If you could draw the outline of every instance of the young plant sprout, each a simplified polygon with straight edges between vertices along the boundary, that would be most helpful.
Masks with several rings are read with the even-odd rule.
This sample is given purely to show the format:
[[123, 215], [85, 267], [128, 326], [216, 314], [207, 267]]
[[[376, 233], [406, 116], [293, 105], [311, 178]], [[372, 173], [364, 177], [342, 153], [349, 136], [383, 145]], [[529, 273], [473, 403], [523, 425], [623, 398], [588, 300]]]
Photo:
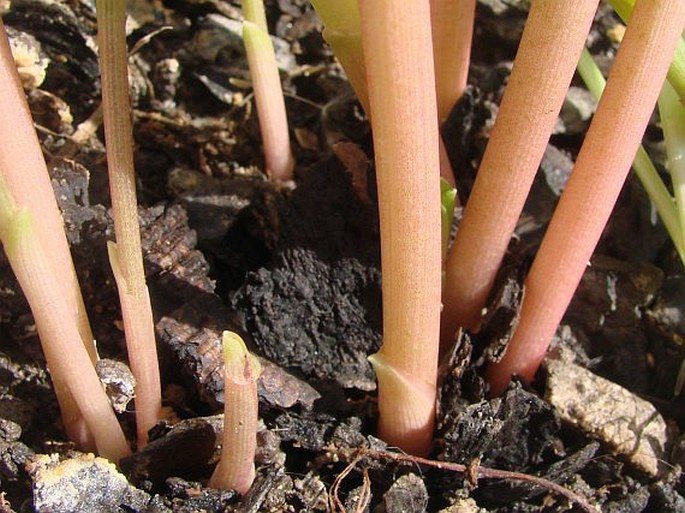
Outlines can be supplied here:
[[[42, 245], [44, 254], [51, 255], [55, 275], [61, 278], [53, 280], [53, 287], [59, 290], [58, 296], [67, 306], [68, 315], [63, 322], [77, 325], [80, 340], [88, 353], [92, 366], [97, 362], [98, 357], [70, 253], [62, 220], [32, 121], [10, 49], [4, 25], [0, 19], [0, 93], [5, 100], [4, 114], [0, 126], [0, 160], [2, 164], [0, 171], [6, 188], [7, 202], [12, 201], [18, 209], [25, 210], [35, 219], [41, 219], [33, 229], [38, 233], [37, 242]], [[70, 439], [83, 449], [93, 449], [94, 441], [60, 372], [55, 369], [51, 375], [56, 387], [65, 430]], [[49, 343], [43, 336], [42, 341], [44, 345]]]
[[480, 167], [452, 248], [448, 257], [444, 290], [441, 341], [445, 348], [450, 346], [457, 327], [478, 329], [482, 310], [490, 292], [564, 99], [598, 4], [598, 0], [583, 0], [572, 2], [558, 0], [532, 3], [509, 81]]
[[152, 312], [144, 271], [138, 215], [133, 157], [133, 143], [127, 67], [128, 57], [125, 34], [126, 0], [98, 0], [96, 4], [105, 132], [111, 195], [116, 241], [108, 243], [108, 251], [120, 298], [126, 341], [131, 369], [136, 380], [136, 395], [135, 400], [138, 447], [143, 447], [147, 442], [149, 430], [159, 421], [161, 413], [161, 388]]
[[257, 443], [256, 437], [258, 420], [257, 380], [261, 372], [261, 366], [257, 358], [249, 353], [241, 337], [233, 332], [225, 331], [222, 337], [225, 369], [224, 402], [224, 425], [221, 458], [209, 482], [210, 487], [224, 489], [233, 489], [244, 495], [250, 488], [255, 476], [254, 460]]
[[682, 31], [685, 18], [685, 3], [680, 0], [655, 0], [637, 2], [609, 76], [608, 83], [577, 159], [573, 172], [552, 219], [525, 283], [526, 290], [518, 326], [502, 360], [488, 368], [488, 377], [494, 393], [501, 392], [515, 373], [528, 381], [532, 379], [579, 282], [606, 223], [627, 175], [654, 106]]
[[4, 99], [4, 112], [0, 128], [0, 241], [31, 308], [59, 403], [66, 432], [83, 450], [95, 450], [115, 461], [131, 452], [95, 370], [96, 355], [57, 204], [9, 46], [4, 26], [0, 20], [0, 93]]
[[294, 161], [291, 150], [285, 106], [273, 45], [269, 36], [263, 4], [263, 0], [242, 0], [245, 19], [243, 26], [243, 38], [252, 80], [264, 150], [267, 174], [275, 181], [288, 181], [293, 179]]
[[373, 128], [380, 216], [383, 307], [383, 347], [370, 358], [379, 381], [380, 435], [389, 443], [415, 454], [426, 454], [431, 446], [435, 411], [441, 276], [440, 185], [437, 115], [433, 61], [425, 57], [432, 52], [430, 11], [428, 2], [407, 2], [400, 8], [391, 0], [363, 0], [359, 2], [370, 109]]

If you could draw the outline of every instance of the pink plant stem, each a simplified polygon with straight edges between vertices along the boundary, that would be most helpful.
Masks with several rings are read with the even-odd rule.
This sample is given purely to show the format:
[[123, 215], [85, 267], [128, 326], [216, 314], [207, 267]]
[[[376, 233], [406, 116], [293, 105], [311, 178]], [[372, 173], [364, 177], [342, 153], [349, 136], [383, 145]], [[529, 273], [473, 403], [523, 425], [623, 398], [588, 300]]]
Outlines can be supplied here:
[[[98, 358], [65, 233], [63, 223], [33, 123], [10, 49], [4, 25], [0, 19], [0, 66], [3, 70], [0, 74], [0, 91], [2, 96], [3, 114], [0, 126], [0, 143], [2, 147], [0, 154], [0, 166], [8, 188], [13, 192], [18, 208], [26, 208], [40, 223], [36, 227], [38, 238], [45, 254], [50, 256], [57, 279], [55, 285], [60, 288], [66, 314], [64, 321], [78, 326], [78, 335], [87, 351], [93, 366]], [[58, 395], [64, 426], [70, 439], [83, 449], [90, 449], [94, 447], [92, 435], [88, 431], [76, 404], [58, 372], [52, 376]]]
[[533, 1], [513, 68], [492, 133], [452, 249], [448, 258], [445, 285], [443, 293], [442, 344], [449, 345], [458, 326], [478, 330], [481, 314], [540, 162], [575, 69], [599, 0], [548, 0]]
[[222, 457], [209, 483], [209, 487], [224, 489], [233, 489], [244, 495], [248, 492], [255, 478], [254, 458], [257, 445], [256, 435], [258, 423], [257, 388], [256, 380], [248, 382], [231, 384], [225, 388], [224, 400], [225, 404], [225, 421], [222, 448]]
[[454, 174], [445, 145], [441, 137], [440, 136], [439, 145], [439, 154], [440, 172], [441, 176], [450, 186], [455, 187], [456, 185]]
[[[3, 234], [3, 241], [7, 255], [32, 310], [42, 343], [45, 356], [52, 373], [60, 378], [54, 383], [57, 394], [73, 399], [93, 436], [96, 449], [103, 456], [117, 462], [120, 458], [130, 454], [129, 447], [87, 351], [80, 341], [77, 324], [71, 321], [67, 303], [62, 300], [60, 287], [55, 287], [54, 282], [57, 278], [50, 266], [44, 264], [50, 261], [39, 243], [37, 226], [41, 223], [27, 210], [11, 205], [11, 219]], [[14, 201], [6, 195], [6, 201]], [[3, 182], [0, 187], [7, 188]]]
[[[3, 158], [8, 164], [3, 164], [3, 170], [8, 187], [15, 193], [18, 208], [27, 208], [36, 218], [41, 220], [40, 225], [36, 228], [39, 232], [42, 245], [60, 271], [60, 278], [59, 282], [64, 290], [64, 300], [69, 306], [68, 311], [79, 327], [80, 336], [94, 364], [98, 358], [73, 264], [61, 214], [56, 201], [45, 162], [26, 101], [23, 89], [16, 73], [3, 72], [0, 76], [0, 87], [3, 93], [3, 119], [17, 121], [13, 123], [8, 122], [0, 124], [0, 140], [3, 146]], [[0, 59], [5, 70], [15, 67], [4, 26], [0, 20]]]
[[391, 0], [360, 0], [361, 23], [376, 160], [381, 238], [383, 309], [383, 345], [379, 353], [370, 357], [379, 379], [380, 435], [388, 442], [413, 453], [425, 454], [430, 449], [435, 415], [441, 275], [441, 219], [437, 114], [433, 61], [428, 56], [432, 54], [430, 12], [428, 2], [406, 2], [400, 7]]
[[439, 121], [443, 123], [456, 103], [464, 93], [467, 83], [471, 49], [476, 0], [430, 0], [433, 44], [433, 50], [435, 59], [437, 100]]
[[145, 279], [137, 204], [136, 181], [133, 157], [133, 140], [130, 102], [128, 86], [128, 53], [125, 36], [126, 0], [97, 0], [96, 5], [103, 103], [103, 112], [111, 196], [116, 242], [107, 244], [121, 303], [128, 355], [132, 372], [136, 380], [136, 395], [135, 399], [137, 438], [138, 447], [142, 448], [148, 441], [148, 431], [159, 421], [161, 414], [161, 387], [152, 311]]
[[[439, 127], [445, 121], [451, 110], [464, 93], [467, 84], [476, 0], [430, 0], [433, 49], [435, 72]], [[440, 163], [441, 175], [450, 185], [455, 186], [454, 173], [441, 137], [440, 142]]]
[[284, 98], [282, 92], [281, 83], [273, 46], [268, 33], [256, 24], [246, 20], [243, 25], [243, 36], [254, 92], [263, 144], [267, 173], [273, 181], [285, 181], [292, 180], [295, 164], [291, 149]]
[[627, 175], [652, 111], [685, 22], [685, 3], [681, 0], [639, 0], [609, 76], [607, 85], [576, 162], [573, 172], [553, 217], [525, 284], [526, 290], [519, 324], [502, 361], [489, 367], [488, 376], [494, 394], [501, 392], [514, 373], [528, 381], [532, 380], [545, 354], [551, 339], [571, 299], [606, 224]]
[[257, 358], [249, 353], [243, 341], [237, 334], [226, 331], [222, 337], [224, 357], [224, 427], [221, 457], [209, 482], [210, 487], [225, 489], [233, 489], [244, 495], [248, 492], [255, 478], [254, 458], [257, 445], [258, 411], [258, 400], [257, 381], [261, 372], [261, 366]]

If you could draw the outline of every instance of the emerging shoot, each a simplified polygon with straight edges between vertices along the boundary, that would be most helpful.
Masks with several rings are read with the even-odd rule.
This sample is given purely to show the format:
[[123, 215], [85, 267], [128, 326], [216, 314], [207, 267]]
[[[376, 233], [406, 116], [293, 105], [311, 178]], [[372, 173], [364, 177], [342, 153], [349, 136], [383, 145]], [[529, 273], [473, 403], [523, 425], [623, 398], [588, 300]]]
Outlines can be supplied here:
[[250, 488], [255, 476], [254, 458], [257, 444], [256, 438], [258, 419], [257, 379], [261, 373], [261, 366], [257, 358], [249, 353], [241, 337], [232, 332], [225, 331], [222, 338], [225, 368], [223, 445], [220, 460], [209, 482], [209, 487], [234, 490], [244, 495]]
[[267, 174], [273, 181], [288, 181], [293, 179], [294, 161], [291, 150], [284, 99], [273, 46], [267, 30], [262, 0], [243, 0], [243, 8], [246, 20], [243, 25], [243, 39], [251, 75], [264, 150]]

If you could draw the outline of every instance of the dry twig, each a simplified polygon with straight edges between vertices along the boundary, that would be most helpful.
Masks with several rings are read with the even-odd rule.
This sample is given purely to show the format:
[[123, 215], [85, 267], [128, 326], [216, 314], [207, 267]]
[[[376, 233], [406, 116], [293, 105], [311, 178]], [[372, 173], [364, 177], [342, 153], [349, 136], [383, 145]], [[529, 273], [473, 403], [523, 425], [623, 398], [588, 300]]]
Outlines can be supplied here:
[[[331, 489], [331, 509], [342, 513], [346, 511], [337, 497], [340, 482], [346, 477], [363, 458], [367, 458], [390, 461], [402, 464], [420, 465], [453, 472], [457, 472], [465, 475], [471, 484], [476, 484], [479, 478], [502, 479], [526, 483], [543, 488], [576, 504], [584, 511], [591, 513], [598, 513], [600, 510], [589, 502], [586, 498], [558, 484], [541, 477], [513, 471], [499, 470], [481, 466], [477, 464], [465, 465], [452, 462], [433, 460], [407, 454], [368, 449], [350, 449], [335, 447], [327, 447], [328, 452], [337, 456], [350, 463], [336, 479]], [[368, 477], [365, 470], [365, 482]]]

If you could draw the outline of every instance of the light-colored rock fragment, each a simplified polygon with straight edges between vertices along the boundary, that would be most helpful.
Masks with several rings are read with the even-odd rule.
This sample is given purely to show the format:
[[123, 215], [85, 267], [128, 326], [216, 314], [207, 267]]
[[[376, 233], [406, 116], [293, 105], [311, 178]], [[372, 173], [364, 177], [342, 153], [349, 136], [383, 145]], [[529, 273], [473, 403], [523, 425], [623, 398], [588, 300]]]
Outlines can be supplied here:
[[32, 35], [14, 30], [8, 31], [10, 46], [17, 69], [22, 85], [26, 89], [34, 89], [40, 86], [45, 79], [49, 60], [43, 53], [39, 42]]
[[469, 497], [470, 498], [458, 499], [452, 504], [446, 508], [440, 511], [439, 513], [486, 513], [486, 510], [478, 506], [475, 500]]
[[576, 426], [585, 431], [588, 435], [605, 443], [617, 454], [621, 455], [637, 467], [653, 476], [658, 473], [658, 463], [663, 454], [667, 436], [666, 423], [652, 404], [636, 396], [624, 388], [594, 374], [588, 370], [573, 363], [548, 357], [545, 363], [548, 372], [546, 399], [555, 407], [563, 420]]
[[105, 459], [89, 454], [74, 453], [71, 457], [64, 459], [55, 454], [37, 456], [30, 465], [29, 471], [33, 480], [33, 490], [34, 510], [38, 513], [88, 513], [108, 511], [143, 511], [150, 499], [148, 494], [132, 486], [123, 475], [119, 473], [115, 465]]

